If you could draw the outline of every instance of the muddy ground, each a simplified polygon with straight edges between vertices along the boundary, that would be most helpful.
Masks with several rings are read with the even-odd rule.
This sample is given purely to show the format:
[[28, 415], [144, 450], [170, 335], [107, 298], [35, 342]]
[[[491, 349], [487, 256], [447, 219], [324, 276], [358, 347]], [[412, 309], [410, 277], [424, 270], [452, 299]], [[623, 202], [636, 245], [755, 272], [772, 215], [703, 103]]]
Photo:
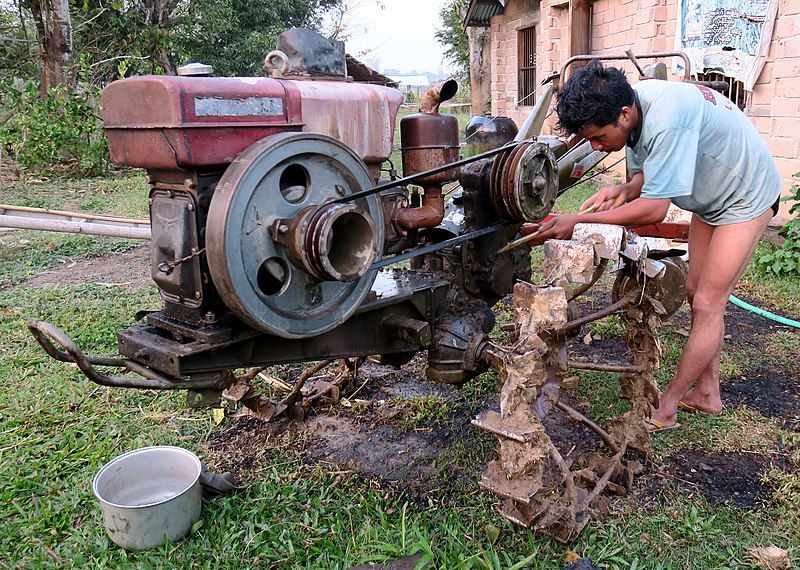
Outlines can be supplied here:
[[[497, 408], [497, 389], [484, 389], [479, 398], [467, 398], [454, 387], [428, 383], [424, 377], [424, 353], [400, 370], [370, 362], [363, 366], [355, 383], [358, 391], [347, 406], [313, 408], [305, 421], [282, 420], [268, 425], [248, 417], [234, 418], [232, 426], [217, 433], [207, 443], [206, 461], [213, 470], [232, 471], [241, 481], [251, 481], [274, 461], [296, 460], [309, 469], [319, 465], [333, 472], [358, 475], [377, 484], [396, 487], [412, 497], [446, 501], [460, 493], [478, 493], [477, 482], [486, 463], [494, 457], [495, 438], [469, 424], [482, 409]], [[763, 474], [772, 467], [784, 468], [776, 458], [756, 453], [717, 453], [702, 449], [686, 449], [676, 452], [659, 465], [649, 465], [638, 492], [658, 500], [663, 486], [672, 480], [688, 493], [696, 493], [713, 502], [723, 502], [745, 509], [759, 508], [769, 497], [770, 490], [764, 487]], [[723, 397], [726, 407], [746, 406], [770, 418], [786, 429], [800, 431], [800, 368], [761, 367], [743, 371], [742, 377], [723, 384]], [[132, 290], [150, 283], [148, 247], [139, 247], [123, 253], [105, 255], [48, 270], [25, 282], [23, 286], [68, 285], [83, 283], [112, 283]], [[581, 462], [601, 445], [597, 437], [582, 425], [560, 414], [549, 417], [545, 425], [553, 441], [570, 462]], [[777, 325], [731, 305], [726, 316], [727, 344], [757, 351], [765, 347], [765, 335], [778, 330]], [[621, 340], [610, 335], [597, 335], [587, 344], [584, 332], [569, 342], [572, 355], [619, 362], [626, 358], [627, 349]], [[430, 398], [433, 406], [444, 401], [454, 403], [446, 417], [430, 425], [399, 425], [398, 417], [405, 413], [404, 403], [419, 398]], [[668, 323], [679, 333], [689, 329], [689, 315], [681, 312]], [[588, 406], [571, 391], [563, 399], [582, 412]], [[589, 297], [585, 303], [602, 304], [608, 288]], [[297, 373], [302, 367], [281, 367], [275, 374]], [[510, 314], [507, 302], [500, 314]]]

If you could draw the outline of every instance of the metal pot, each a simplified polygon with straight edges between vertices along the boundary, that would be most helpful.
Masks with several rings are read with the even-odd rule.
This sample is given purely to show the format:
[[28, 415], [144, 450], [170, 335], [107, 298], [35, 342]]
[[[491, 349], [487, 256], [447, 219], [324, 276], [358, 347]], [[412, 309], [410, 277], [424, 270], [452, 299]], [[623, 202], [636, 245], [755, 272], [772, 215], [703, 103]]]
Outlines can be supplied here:
[[100, 469], [93, 481], [93, 490], [101, 505], [105, 527], [112, 541], [125, 549], [140, 550], [152, 548], [163, 544], [165, 539], [173, 541], [185, 536], [200, 516], [201, 511], [200, 460], [192, 453], [179, 447], [155, 446], [135, 450], [116, 457]]

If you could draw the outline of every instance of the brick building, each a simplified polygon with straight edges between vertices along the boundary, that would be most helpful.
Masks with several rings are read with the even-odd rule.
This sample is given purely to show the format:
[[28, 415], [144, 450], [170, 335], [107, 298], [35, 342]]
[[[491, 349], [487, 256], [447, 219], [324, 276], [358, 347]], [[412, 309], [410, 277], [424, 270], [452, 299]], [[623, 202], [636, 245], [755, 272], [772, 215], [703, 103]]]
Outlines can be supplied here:
[[[678, 0], [472, 0], [465, 21], [468, 26], [489, 26], [491, 33], [491, 101], [493, 114], [505, 114], [520, 124], [528, 114], [534, 98], [528, 97], [518, 104], [544, 78], [558, 71], [571, 55], [586, 53], [597, 54], [621, 53], [631, 46], [635, 53], [673, 51], [678, 20]], [[764, 138], [776, 161], [779, 171], [785, 182], [784, 193], [788, 191], [794, 174], [800, 171], [800, 0], [772, 0], [777, 2], [777, 12], [764, 66], [751, 92], [744, 90], [741, 82], [731, 81], [731, 98], [739, 104]], [[623, 67], [632, 80], [639, 75], [630, 62], [614, 64]], [[552, 114], [544, 129], [552, 128], [555, 121]], [[664, 60], [673, 74], [672, 58]], [[788, 204], [783, 203], [781, 213], [787, 214]], [[704, 79], [726, 79], [721, 77], [700, 76]], [[693, 75], [705, 71], [693, 68]]]

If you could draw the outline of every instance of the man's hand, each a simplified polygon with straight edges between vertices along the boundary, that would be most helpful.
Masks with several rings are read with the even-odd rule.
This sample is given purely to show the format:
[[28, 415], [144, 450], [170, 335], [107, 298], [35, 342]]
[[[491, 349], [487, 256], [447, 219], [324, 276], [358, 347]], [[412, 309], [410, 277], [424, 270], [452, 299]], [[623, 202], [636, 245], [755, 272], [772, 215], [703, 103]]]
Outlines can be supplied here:
[[536, 238], [530, 241], [530, 245], [539, 245], [549, 239], [571, 239], [574, 227], [579, 221], [579, 216], [573, 215], [553, 215], [552, 219], [542, 224], [532, 224], [533, 231], [536, 233]]
[[600, 212], [613, 209], [623, 204], [627, 201], [626, 196], [626, 189], [624, 185], [614, 185], [605, 187], [586, 200], [580, 207], [580, 212]]

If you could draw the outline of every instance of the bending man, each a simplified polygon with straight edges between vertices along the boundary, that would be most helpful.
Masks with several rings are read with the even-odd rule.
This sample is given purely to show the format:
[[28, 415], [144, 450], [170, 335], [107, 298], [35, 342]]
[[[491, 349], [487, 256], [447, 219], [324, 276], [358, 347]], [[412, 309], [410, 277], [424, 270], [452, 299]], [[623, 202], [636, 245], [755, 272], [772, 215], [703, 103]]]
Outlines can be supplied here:
[[540, 227], [539, 243], [551, 238], [569, 239], [576, 223], [604, 223], [624, 225], [644, 225], [663, 221], [671, 202], [693, 213], [689, 234], [690, 268], [686, 286], [693, 326], [674, 376], [653, 411], [649, 430], [665, 429], [676, 425], [677, 411], [681, 405], [714, 415], [722, 410], [719, 381], [720, 356], [724, 334], [724, 314], [727, 301], [746, 266], [765, 227], [777, 211], [782, 182], [768, 149], [748, 119], [728, 98], [706, 87], [672, 81], [644, 80], [631, 87], [620, 70], [605, 67], [596, 59], [574, 73], [559, 91], [557, 101], [558, 127], [588, 139], [595, 150], [616, 151], [625, 147], [630, 178], [628, 183], [603, 188], [583, 204], [582, 210], [593, 207], [593, 213], [557, 216]]

